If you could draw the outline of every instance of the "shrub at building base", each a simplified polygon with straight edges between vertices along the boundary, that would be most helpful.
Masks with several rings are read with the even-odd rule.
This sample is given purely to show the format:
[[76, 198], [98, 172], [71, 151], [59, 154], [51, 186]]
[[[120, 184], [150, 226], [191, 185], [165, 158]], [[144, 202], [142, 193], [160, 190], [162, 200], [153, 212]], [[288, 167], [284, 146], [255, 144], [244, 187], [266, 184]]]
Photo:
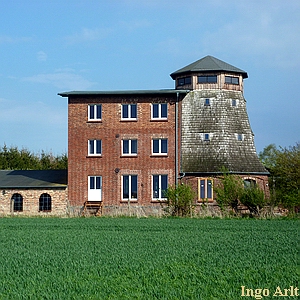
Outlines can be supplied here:
[[231, 174], [225, 173], [221, 179], [220, 183], [215, 189], [217, 196], [217, 202], [223, 212], [229, 207], [238, 215], [240, 214], [239, 207], [241, 205], [245, 207], [250, 211], [250, 215], [254, 215], [258, 216], [260, 213], [260, 211], [266, 204], [264, 193], [260, 188], [255, 185], [248, 186], [244, 186], [243, 180], [238, 176]]
[[221, 179], [221, 180], [220, 184], [216, 187], [215, 186], [215, 191], [217, 195], [217, 199], [216, 199], [222, 211], [225, 211], [226, 208], [229, 207], [236, 213], [238, 213], [238, 211], [239, 199], [240, 199], [244, 189], [243, 182], [241, 178], [237, 176], [231, 174], [225, 173]]
[[170, 214], [174, 216], [188, 216], [193, 214], [194, 206], [193, 202], [196, 196], [196, 194], [194, 190], [189, 185], [185, 184], [180, 184], [173, 186], [169, 186], [165, 193], [165, 197], [167, 198], [166, 205], [167, 203], [167, 209]]
[[259, 188], [255, 186], [252, 186], [248, 188], [245, 188], [241, 196], [240, 201], [243, 205], [247, 206], [250, 212], [250, 214], [258, 215], [260, 214], [260, 210], [264, 207], [266, 203], [263, 191], [259, 189]]

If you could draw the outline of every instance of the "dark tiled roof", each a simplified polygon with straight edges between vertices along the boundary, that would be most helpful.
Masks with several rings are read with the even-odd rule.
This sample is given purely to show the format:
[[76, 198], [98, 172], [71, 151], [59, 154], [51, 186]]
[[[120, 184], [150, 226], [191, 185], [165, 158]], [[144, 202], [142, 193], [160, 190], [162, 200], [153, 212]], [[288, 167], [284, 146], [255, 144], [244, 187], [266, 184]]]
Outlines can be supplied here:
[[244, 78], [248, 78], [248, 76], [246, 72], [231, 65], [227, 63], [212, 56], [207, 56], [203, 58], [192, 63], [187, 66], [176, 71], [169, 75], [173, 78], [171, 79], [176, 79], [177, 76], [180, 75], [189, 73], [194, 72], [208, 72], [223, 71], [233, 73], [241, 74]]
[[67, 170], [0, 170], [0, 188], [59, 188], [67, 186]]
[[113, 91], [74, 91], [58, 93], [58, 95], [63, 96], [61, 97], [76, 96], [83, 96], [108, 95], [148, 95], [159, 94], [163, 95], [168, 94], [176, 94], [178, 93], [185, 94], [189, 92], [189, 90], [183, 90], [167, 89], [164, 89], [160, 90], [123, 90], [117, 91], [119, 90]]

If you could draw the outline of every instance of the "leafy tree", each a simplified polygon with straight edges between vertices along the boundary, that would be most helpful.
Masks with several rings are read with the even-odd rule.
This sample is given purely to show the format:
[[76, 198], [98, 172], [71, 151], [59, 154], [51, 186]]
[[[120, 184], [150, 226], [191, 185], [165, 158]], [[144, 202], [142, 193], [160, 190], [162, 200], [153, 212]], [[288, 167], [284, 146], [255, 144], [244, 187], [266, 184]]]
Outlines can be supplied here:
[[279, 152], [275, 144], [270, 144], [264, 148], [262, 152], [259, 153], [259, 158], [263, 164], [267, 169], [271, 169], [275, 167], [276, 163], [276, 158]]
[[[263, 151], [259, 156], [264, 164], [270, 172], [270, 185], [273, 189], [271, 188], [273, 203], [281, 205], [286, 208], [290, 209], [290, 211], [300, 207], [300, 144], [296, 142], [296, 145], [291, 147], [287, 148], [280, 147], [279, 149], [273, 144], [266, 147]], [[273, 149], [270, 151], [268, 150]]]
[[194, 207], [193, 202], [196, 196], [196, 194], [194, 190], [187, 184], [178, 184], [180, 185], [169, 186], [165, 193], [165, 197], [167, 198], [167, 204], [170, 211], [172, 215], [179, 216], [187, 216], [192, 214], [193, 210]]

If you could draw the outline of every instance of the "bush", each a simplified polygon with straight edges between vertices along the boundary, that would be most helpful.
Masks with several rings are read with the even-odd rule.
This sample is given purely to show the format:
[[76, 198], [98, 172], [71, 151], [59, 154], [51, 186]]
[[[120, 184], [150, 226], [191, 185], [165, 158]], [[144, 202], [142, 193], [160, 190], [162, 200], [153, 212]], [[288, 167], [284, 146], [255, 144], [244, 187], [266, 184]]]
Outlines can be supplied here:
[[259, 210], [265, 206], [265, 199], [263, 191], [256, 186], [250, 186], [252, 187], [245, 188], [241, 196], [240, 201], [243, 205], [247, 206], [251, 214], [255, 214], [257, 215], [259, 214]]
[[241, 204], [245, 205], [249, 210], [251, 214], [255, 214], [258, 215], [261, 208], [265, 206], [266, 203], [264, 195], [264, 192], [255, 185], [252, 185], [248, 187], [245, 187], [242, 178], [236, 175], [230, 174], [226, 172], [221, 179], [221, 182], [215, 189], [217, 196], [216, 202], [217, 201], [222, 211], [227, 207], [229, 207], [234, 210], [237, 215], [239, 213], [238, 209], [238, 205]]
[[216, 200], [218, 203], [222, 211], [223, 210], [224, 212], [225, 207], [229, 207], [233, 209], [236, 213], [238, 212], [238, 208], [239, 200], [244, 191], [244, 187], [242, 179], [239, 177], [228, 173], [224, 173], [223, 177], [221, 178], [221, 182], [216, 188], [215, 186], [215, 191], [217, 195], [217, 199]]
[[194, 190], [189, 185], [185, 184], [180, 184], [176, 186], [169, 186], [165, 193], [165, 197], [167, 198], [167, 203], [169, 211], [172, 215], [177, 216], [184, 216], [191, 215], [193, 211], [194, 207], [193, 202], [196, 196], [196, 194]]

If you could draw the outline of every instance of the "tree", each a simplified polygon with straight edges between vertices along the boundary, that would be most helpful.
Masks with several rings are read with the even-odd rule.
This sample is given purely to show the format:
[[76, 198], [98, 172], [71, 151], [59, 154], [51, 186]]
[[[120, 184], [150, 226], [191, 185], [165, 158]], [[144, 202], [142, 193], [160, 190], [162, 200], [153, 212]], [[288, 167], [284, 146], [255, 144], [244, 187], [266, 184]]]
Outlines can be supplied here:
[[262, 152], [259, 153], [259, 158], [263, 164], [267, 169], [271, 169], [275, 167], [276, 163], [276, 158], [279, 152], [275, 144], [270, 144], [264, 148]]
[[167, 198], [167, 203], [169, 210], [172, 215], [179, 216], [184, 216], [191, 215], [194, 207], [193, 202], [196, 196], [196, 194], [194, 190], [187, 184], [178, 184], [180, 185], [169, 186], [165, 193], [165, 197]]
[[65, 154], [56, 157], [51, 154], [52, 153], [48, 154], [43, 151], [40, 155], [37, 155], [24, 148], [20, 150], [16, 147], [12, 147], [8, 148], [5, 144], [0, 151], [0, 169], [5, 170], [26, 170], [33, 169], [37, 170], [56, 169], [67, 169], [68, 163], [67, 155]]
[[296, 142], [296, 145], [291, 147], [287, 148], [280, 147], [279, 149], [273, 144], [267, 146], [259, 156], [264, 164], [270, 172], [270, 186], [274, 188], [272, 190], [271, 188], [273, 203], [277, 204], [289, 209], [291, 211], [300, 207], [300, 144]]

